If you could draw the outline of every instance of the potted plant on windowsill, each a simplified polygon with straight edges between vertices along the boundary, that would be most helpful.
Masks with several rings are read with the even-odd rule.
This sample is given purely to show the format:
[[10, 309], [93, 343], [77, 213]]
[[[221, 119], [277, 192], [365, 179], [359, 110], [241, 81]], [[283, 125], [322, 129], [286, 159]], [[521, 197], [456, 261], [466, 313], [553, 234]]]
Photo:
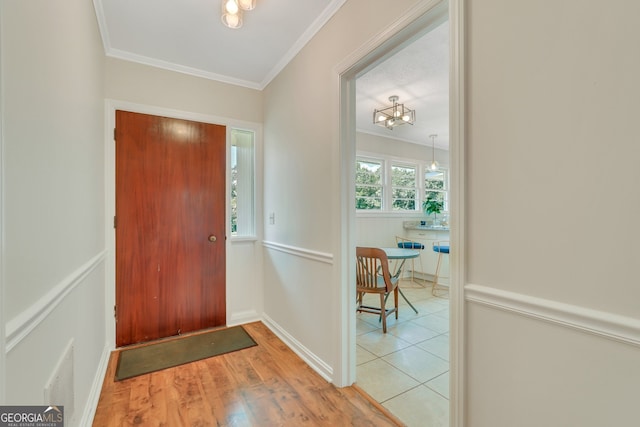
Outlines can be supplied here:
[[444, 206], [443, 202], [438, 200], [434, 195], [430, 194], [427, 198], [423, 203], [423, 209], [426, 215], [428, 216], [432, 214], [434, 218], [433, 222], [433, 226], [437, 226], [437, 214], [441, 213]]

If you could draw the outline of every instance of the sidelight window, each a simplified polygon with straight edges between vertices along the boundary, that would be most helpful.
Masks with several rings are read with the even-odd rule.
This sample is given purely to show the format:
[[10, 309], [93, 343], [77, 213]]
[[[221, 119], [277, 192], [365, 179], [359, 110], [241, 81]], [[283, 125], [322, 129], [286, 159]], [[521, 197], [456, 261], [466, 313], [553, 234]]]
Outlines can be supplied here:
[[255, 132], [247, 130], [230, 129], [231, 145], [230, 149], [231, 163], [231, 198], [230, 202], [231, 208], [231, 235], [238, 237], [252, 237], [256, 235], [255, 224]]

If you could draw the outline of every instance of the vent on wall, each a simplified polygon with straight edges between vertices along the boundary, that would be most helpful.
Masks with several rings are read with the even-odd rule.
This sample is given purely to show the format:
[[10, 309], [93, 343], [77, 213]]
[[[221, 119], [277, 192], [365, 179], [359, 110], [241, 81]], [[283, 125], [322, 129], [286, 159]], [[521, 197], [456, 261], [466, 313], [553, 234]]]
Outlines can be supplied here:
[[54, 406], [63, 406], [65, 419], [70, 421], [73, 414], [74, 408], [74, 382], [73, 373], [74, 369], [73, 362], [73, 340], [68, 345], [57, 365], [44, 390], [44, 404]]

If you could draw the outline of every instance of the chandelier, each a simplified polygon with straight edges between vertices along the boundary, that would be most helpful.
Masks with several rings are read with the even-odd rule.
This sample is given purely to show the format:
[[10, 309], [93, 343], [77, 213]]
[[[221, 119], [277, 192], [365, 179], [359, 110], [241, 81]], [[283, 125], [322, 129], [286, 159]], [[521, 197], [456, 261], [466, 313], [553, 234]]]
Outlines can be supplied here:
[[234, 29], [242, 28], [243, 23], [243, 12], [253, 10], [256, 5], [256, 0], [222, 0], [222, 5], [221, 18], [223, 23], [228, 27]]
[[394, 105], [386, 108], [374, 110], [373, 119], [374, 124], [385, 127], [392, 130], [394, 127], [405, 124], [413, 124], [415, 120], [415, 111], [408, 108], [403, 104], [398, 104], [399, 97], [395, 95], [391, 95], [388, 100]]

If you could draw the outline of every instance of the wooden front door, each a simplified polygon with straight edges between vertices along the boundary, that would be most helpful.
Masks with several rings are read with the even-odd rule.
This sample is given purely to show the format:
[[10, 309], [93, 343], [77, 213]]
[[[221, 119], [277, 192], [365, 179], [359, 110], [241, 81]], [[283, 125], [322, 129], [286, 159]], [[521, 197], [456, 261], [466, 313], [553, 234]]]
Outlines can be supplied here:
[[116, 346], [122, 346], [226, 324], [225, 287], [225, 178], [226, 129], [222, 126], [121, 111], [116, 111]]

